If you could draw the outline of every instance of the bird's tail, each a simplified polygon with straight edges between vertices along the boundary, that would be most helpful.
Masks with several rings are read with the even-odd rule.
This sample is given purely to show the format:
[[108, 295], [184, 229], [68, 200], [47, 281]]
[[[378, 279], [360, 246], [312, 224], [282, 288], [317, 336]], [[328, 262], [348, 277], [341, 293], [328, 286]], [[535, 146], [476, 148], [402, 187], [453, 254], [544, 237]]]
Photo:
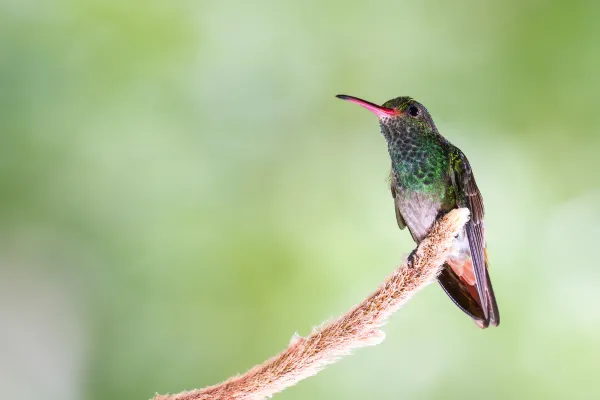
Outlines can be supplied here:
[[488, 310], [484, 313], [478, 293], [474, 274], [472, 261], [470, 256], [457, 259], [452, 258], [447, 260], [438, 278], [439, 283], [448, 295], [459, 308], [473, 319], [480, 328], [486, 328], [489, 326], [497, 326], [500, 321], [499, 313], [487, 266], [487, 256], [486, 259], [486, 276], [487, 290], [482, 291], [487, 295]]

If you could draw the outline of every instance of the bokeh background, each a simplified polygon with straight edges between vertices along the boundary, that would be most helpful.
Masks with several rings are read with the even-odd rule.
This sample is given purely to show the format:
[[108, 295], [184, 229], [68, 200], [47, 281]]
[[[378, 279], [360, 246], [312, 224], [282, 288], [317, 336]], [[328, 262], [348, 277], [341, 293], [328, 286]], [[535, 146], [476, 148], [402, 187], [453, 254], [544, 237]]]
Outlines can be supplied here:
[[480, 332], [434, 284], [418, 295], [386, 325], [387, 340], [375, 348], [365, 349], [277, 396], [281, 399], [529, 399], [600, 398], [600, 271], [597, 258], [600, 233], [600, 3], [576, 1], [382, 1], [378, 2], [243, 0], [160, 1], [9, 1], [0, 4], [0, 390], [4, 399], [147, 399], [155, 394], [211, 385], [254, 365], [284, 348], [295, 331], [305, 336], [314, 325], [342, 313], [370, 293], [414, 246], [408, 233], [397, 228], [386, 179], [390, 161], [374, 115], [333, 97], [340, 92], [379, 102], [401, 95], [412, 95], [428, 107], [442, 133], [469, 156], [486, 202], [489, 252], [502, 319], [501, 327]]

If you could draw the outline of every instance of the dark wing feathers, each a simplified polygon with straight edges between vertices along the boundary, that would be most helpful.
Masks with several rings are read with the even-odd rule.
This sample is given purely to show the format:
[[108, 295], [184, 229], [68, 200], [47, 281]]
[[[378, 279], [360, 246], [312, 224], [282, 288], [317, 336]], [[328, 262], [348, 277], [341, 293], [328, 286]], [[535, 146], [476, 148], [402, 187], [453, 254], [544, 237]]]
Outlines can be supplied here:
[[397, 222], [400, 229], [402, 229], [406, 228], [406, 223], [403, 218], [398, 207], [398, 204], [396, 198], [396, 182], [392, 172], [391, 174], [390, 172], [390, 183], [391, 193], [394, 200], [394, 205], [396, 217]]
[[456, 197], [458, 207], [468, 207], [471, 213], [471, 220], [466, 224], [465, 229], [469, 242], [479, 298], [485, 315], [485, 319], [496, 326], [499, 319], [497, 307], [486, 266], [484, 230], [483, 226], [484, 220], [484, 209], [483, 200], [478, 188], [470, 165], [466, 157], [460, 150], [456, 149], [453, 155], [452, 173], [456, 176], [452, 176]]

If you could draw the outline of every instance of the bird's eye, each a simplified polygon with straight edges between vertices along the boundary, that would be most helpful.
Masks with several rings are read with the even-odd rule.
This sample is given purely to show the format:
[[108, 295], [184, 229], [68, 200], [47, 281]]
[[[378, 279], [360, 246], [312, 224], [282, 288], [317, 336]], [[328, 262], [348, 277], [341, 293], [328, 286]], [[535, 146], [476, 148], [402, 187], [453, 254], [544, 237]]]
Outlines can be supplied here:
[[408, 114], [414, 117], [416, 117], [420, 115], [420, 110], [417, 106], [413, 105], [411, 105], [408, 109]]

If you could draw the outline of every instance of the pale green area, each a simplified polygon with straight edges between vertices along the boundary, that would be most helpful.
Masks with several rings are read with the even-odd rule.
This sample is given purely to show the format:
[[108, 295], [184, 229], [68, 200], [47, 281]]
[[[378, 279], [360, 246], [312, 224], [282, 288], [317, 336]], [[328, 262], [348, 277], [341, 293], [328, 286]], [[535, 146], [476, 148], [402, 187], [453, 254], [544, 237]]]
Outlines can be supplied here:
[[499, 329], [480, 331], [450, 301], [436, 284], [418, 295], [386, 325], [387, 339], [379, 346], [363, 350], [275, 398], [280, 399], [600, 399], [600, 265], [597, 259], [600, 231], [600, 3], [569, 1], [297, 1], [7, 1], [0, 7], [0, 397], [15, 399], [147, 399], [154, 394], [208, 385], [245, 370], [285, 347], [295, 330], [305, 336], [313, 325], [340, 314], [369, 293], [413, 247], [409, 233], [398, 229], [386, 180], [390, 161], [375, 118], [360, 107], [333, 98], [342, 92], [381, 103], [399, 95], [411, 95], [427, 105], [442, 133], [468, 155], [487, 205], [487, 232], [493, 279], [503, 319]]

